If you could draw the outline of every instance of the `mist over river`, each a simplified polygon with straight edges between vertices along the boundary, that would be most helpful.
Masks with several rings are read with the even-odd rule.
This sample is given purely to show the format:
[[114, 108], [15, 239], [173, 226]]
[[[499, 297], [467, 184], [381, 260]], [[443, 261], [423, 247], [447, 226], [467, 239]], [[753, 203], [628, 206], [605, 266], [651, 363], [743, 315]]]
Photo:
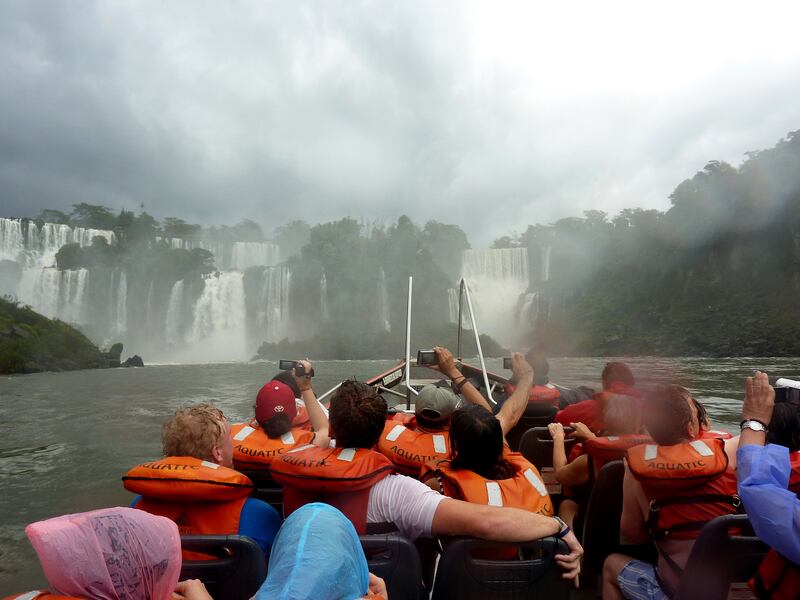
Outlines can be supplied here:
[[[0, 379], [0, 416], [3, 424], [0, 450], [0, 596], [46, 585], [33, 551], [24, 535], [25, 524], [48, 517], [113, 505], [127, 505], [133, 497], [122, 488], [120, 477], [131, 465], [160, 456], [160, 426], [178, 406], [212, 400], [234, 421], [248, 418], [257, 389], [278, 369], [275, 363], [245, 363], [148, 366], [143, 369], [117, 369], [17, 376]], [[734, 430], [738, 424], [744, 378], [756, 368], [787, 377], [800, 376], [800, 360], [792, 358], [729, 358], [629, 359], [638, 380], [658, 381], [676, 378], [689, 387], [706, 406], [716, 426]], [[394, 361], [332, 361], [316, 363], [315, 389], [319, 394], [346, 377], [364, 378], [387, 369]], [[570, 358], [551, 360], [551, 381], [567, 386], [585, 384], [599, 389], [599, 375], [608, 358]], [[501, 373], [500, 360], [488, 360], [489, 369]]]

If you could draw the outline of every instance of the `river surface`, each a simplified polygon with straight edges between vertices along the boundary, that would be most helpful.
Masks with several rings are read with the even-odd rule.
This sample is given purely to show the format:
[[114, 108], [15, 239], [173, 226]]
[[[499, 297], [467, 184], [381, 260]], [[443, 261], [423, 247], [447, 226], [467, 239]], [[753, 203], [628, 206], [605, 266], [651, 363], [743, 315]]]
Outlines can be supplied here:
[[[123, 489], [120, 478], [128, 468], [140, 462], [160, 457], [160, 426], [180, 406], [201, 402], [214, 402], [233, 421], [249, 418], [257, 389], [277, 371], [275, 363], [259, 363], [149, 366], [143, 369], [123, 369], [51, 373], [0, 378], [0, 566], [0, 596], [46, 585], [33, 550], [24, 535], [25, 524], [52, 516], [129, 503], [133, 496]], [[682, 358], [629, 360], [638, 381], [676, 380], [687, 386], [706, 406], [716, 426], [734, 431], [739, 420], [744, 378], [757, 368], [786, 377], [800, 377], [800, 359], [785, 358], [731, 359]], [[365, 378], [388, 369], [393, 361], [330, 361], [316, 363], [315, 388], [318, 394], [347, 377]], [[551, 359], [551, 381], [568, 386], [584, 384], [599, 389], [599, 376], [608, 358]], [[489, 369], [502, 374], [500, 360], [488, 360]]]

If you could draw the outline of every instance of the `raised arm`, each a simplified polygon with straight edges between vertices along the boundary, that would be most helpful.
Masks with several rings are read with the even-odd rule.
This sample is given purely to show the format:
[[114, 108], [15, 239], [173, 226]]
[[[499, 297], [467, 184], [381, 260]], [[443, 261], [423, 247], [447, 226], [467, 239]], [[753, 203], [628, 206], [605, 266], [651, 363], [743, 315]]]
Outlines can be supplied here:
[[531, 365], [527, 362], [522, 354], [516, 352], [512, 354], [512, 369], [516, 382], [516, 388], [512, 394], [503, 405], [497, 415], [497, 419], [500, 421], [504, 436], [516, 425], [525, 411], [528, 403], [534, 375]]
[[329, 433], [329, 424], [327, 414], [316, 398], [315, 394], [312, 388], [312, 377], [309, 375], [313, 367], [312, 363], [308, 359], [297, 361], [305, 368], [305, 375], [298, 375], [295, 369], [291, 372], [301, 392], [301, 399], [303, 400], [310, 422], [315, 433], [313, 444], [323, 448], [328, 446], [330, 442]]
[[459, 392], [468, 402], [481, 406], [490, 412], [493, 412], [488, 402], [484, 397], [457, 367], [453, 355], [447, 348], [439, 347], [434, 347], [437, 357], [437, 366], [438, 370], [451, 379], [454, 385]]
[[554, 475], [557, 481], [563, 485], [576, 486], [589, 482], [589, 467], [588, 463], [589, 457], [585, 455], [578, 456], [575, 460], [569, 463], [566, 454], [564, 441], [565, 437], [563, 426], [559, 423], [551, 423], [548, 426], [553, 442], [553, 461]]

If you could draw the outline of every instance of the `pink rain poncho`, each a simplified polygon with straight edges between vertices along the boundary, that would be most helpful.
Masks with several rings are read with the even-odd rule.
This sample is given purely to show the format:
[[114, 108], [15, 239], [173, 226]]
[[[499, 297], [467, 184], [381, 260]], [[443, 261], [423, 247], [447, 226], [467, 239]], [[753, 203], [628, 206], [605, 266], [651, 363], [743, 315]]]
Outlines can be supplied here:
[[168, 600], [178, 580], [181, 567], [181, 547], [177, 526], [169, 519], [128, 508], [112, 508], [64, 516], [30, 524], [25, 530], [38, 556], [52, 593], [92, 599], [115, 600]]

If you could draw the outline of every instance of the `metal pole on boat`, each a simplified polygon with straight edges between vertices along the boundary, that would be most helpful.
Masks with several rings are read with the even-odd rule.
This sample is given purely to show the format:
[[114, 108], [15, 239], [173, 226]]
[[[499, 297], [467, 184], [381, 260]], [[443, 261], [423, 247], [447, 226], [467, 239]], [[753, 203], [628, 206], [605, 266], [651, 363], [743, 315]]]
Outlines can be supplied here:
[[464, 289], [465, 284], [463, 278], [459, 285], [458, 312], [458, 322], [457, 345], [457, 358], [460, 362], [462, 359], [462, 308]]
[[464, 279], [462, 277], [461, 285], [466, 297], [467, 303], [469, 310], [472, 327], [475, 338], [478, 353], [486, 391], [489, 400], [492, 404], [496, 404], [492, 396], [492, 389], [490, 386], [479, 336], [469, 289]]
[[411, 403], [411, 398], [412, 392], [415, 396], [418, 393], [412, 387], [410, 382], [411, 378], [410, 373], [411, 366], [410, 362], [411, 354], [411, 333], [412, 311], [413, 281], [413, 276], [409, 276], [408, 281], [407, 313], [406, 330], [405, 374], [406, 396], [406, 409], [410, 411]]

